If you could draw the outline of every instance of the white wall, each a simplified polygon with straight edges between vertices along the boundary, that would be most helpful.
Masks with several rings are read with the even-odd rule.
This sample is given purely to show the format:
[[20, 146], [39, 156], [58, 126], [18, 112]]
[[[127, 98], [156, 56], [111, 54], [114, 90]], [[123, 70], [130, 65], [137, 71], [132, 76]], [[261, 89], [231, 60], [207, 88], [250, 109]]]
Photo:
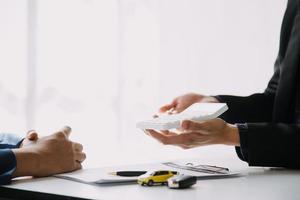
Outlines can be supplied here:
[[[162, 73], [168, 74], [172, 71], [176, 71], [170, 76], [161, 77], [162, 90], [166, 90], [176, 84], [176, 88], [171, 90], [174, 95], [188, 90], [202, 92], [210, 94], [228, 93], [240, 95], [246, 95], [256, 92], [261, 92], [265, 88], [273, 70], [272, 66], [277, 53], [280, 26], [285, 6], [285, 1], [281, 0], [273, 1], [225, 0], [227, 1], [216, 0], [206, 1], [188, 0], [190, 1], [173, 0], [171, 1], [162, 1], [160, 8], [160, 34], [161, 45], [160, 64], [162, 66]], [[177, 84], [173, 80], [183, 79], [183, 84]]]
[[[37, 1], [33, 0], [0, 0], [0, 109], [1, 129], [23, 135], [29, 127], [36, 129], [43, 134], [48, 134], [66, 124], [71, 125], [74, 131], [72, 138], [82, 142], [88, 155], [87, 166], [91, 166], [109, 163], [116, 161], [163, 159], [190, 157], [215, 153], [233, 153], [232, 148], [214, 147], [186, 151], [162, 146], [144, 135], [141, 131], [135, 128], [135, 121], [151, 116], [161, 104], [168, 102], [177, 95], [191, 91], [209, 94], [217, 94], [221, 93], [243, 95], [263, 91], [272, 74], [274, 61], [277, 53], [281, 20], [286, 4], [286, 0], [212, 0], [208, 1], [200, 0], [57, 0]], [[28, 70], [27, 60], [28, 56], [27, 33], [34, 34], [35, 40], [28, 45], [33, 45], [36, 52], [33, 57], [37, 69], [33, 72]], [[29, 113], [30, 121], [25, 111], [31, 103], [27, 101], [30, 92], [34, 92], [35, 107]], [[129, 152], [131, 158], [121, 157], [120, 152]], [[36, 90], [32, 91], [27, 83], [35, 83]], [[28, 30], [28, 19], [33, 19], [33, 26]], [[28, 7], [37, 7], [27, 13]], [[35, 80], [27, 74], [36, 74]]]
[[26, 125], [24, 104], [26, 99], [26, 88], [27, 66], [27, 56], [26, 52], [27, 48], [27, 34], [26, 5], [26, 1], [10, 0], [0, 0], [0, 73], [0, 115], [1, 131], [6, 131], [19, 132], [24, 131]]

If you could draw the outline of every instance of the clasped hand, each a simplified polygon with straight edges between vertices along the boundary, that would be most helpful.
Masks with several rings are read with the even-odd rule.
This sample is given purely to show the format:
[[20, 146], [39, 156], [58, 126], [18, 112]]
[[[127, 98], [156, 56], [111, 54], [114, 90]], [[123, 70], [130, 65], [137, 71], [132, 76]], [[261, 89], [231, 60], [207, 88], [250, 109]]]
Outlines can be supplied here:
[[59, 131], [51, 135], [45, 137], [39, 138], [38, 134], [34, 131], [30, 131], [25, 138], [21, 144], [19, 149], [13, 149], [17, 162], [17, 167], [13, 175], [14, 177], [23, 176], [48, 176], [60, 173], [72, 171], [82, 168], [81, 163], [85, 160], [86, 156], [83, 152], [83, 147], [81, 144], [68, 140], [71, 133], [71, 127], [64, 127]]

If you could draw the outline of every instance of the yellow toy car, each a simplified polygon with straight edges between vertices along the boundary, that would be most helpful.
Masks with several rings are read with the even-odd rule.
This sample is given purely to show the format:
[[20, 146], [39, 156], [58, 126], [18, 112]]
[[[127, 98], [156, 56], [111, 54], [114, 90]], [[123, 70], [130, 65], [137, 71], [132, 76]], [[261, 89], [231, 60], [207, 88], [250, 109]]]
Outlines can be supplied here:
[[171, 171], [161, 170], [159, 171], [150, 171], [145, 174], [142, 175], [138, 177], [138, 184], [142, 185], [142, 186], [146, 185], [151, 186], [157, 184], [166, 184], [168, 179], [173, 176], [179, 173], [175, 171]]

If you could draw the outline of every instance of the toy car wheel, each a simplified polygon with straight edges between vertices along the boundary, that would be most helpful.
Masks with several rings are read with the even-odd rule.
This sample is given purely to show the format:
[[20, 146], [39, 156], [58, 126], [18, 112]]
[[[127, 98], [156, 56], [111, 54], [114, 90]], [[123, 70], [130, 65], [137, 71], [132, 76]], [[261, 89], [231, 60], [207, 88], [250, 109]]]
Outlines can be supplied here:
[[154, 183], [153, 180], [149, 180], [147, 184], [149, 186], [153, 186]]

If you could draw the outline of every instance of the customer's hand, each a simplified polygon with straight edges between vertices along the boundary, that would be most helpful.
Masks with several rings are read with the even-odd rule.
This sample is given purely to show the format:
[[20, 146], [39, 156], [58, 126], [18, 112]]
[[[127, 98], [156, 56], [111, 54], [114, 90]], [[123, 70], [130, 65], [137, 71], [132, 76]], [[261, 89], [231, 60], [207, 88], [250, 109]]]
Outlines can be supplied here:
[[172, 114], [179, 113], [183, 111], [190, 106], [195, 103], [219, 103], [219, 102], [216, 98], [199, 94], [192, 93], [188, 93], [188, 94], [183, 95], [176, 98], [169, 104], [167, 104], [161, 107], [159, 110], [160, 113], [165, 113]]
[[72, 130], [68, 127], [64, 127], [63, 129], [54, 134], [49, 136], [43, 137], [34, 141], [28, 145], [23, 145], [22, 148], [16, 149], [12, 149], [15, 154], [17, 162], [17, 167], [13, 175], [14, 177], [21, 176], [35, 176], [39, 177], [44, 176], [48, 176], [60, 173], [72, 171], [82, 168], [81, 163], [85, 160], [86, 156], [82, 151], [83, 147], [81, 144], [70, 141], [69, 136]]
[[160, 142], [166, 145], [173, 145], [181, 147], [185, 149], [214, 144], [222, 144], [236, 146], [240, 146], [239, 136], [237, 126], [233, 125], [227, 123], [221, 119], [217, 118], [212, 120], [198, 122], [187, 120], [183, 121], [180, 128], [178, 133], [173, 132], [169, 131], [163, 131], [159, 132], [154, 130], [146, 130], [146, 133], [156, 139]]

